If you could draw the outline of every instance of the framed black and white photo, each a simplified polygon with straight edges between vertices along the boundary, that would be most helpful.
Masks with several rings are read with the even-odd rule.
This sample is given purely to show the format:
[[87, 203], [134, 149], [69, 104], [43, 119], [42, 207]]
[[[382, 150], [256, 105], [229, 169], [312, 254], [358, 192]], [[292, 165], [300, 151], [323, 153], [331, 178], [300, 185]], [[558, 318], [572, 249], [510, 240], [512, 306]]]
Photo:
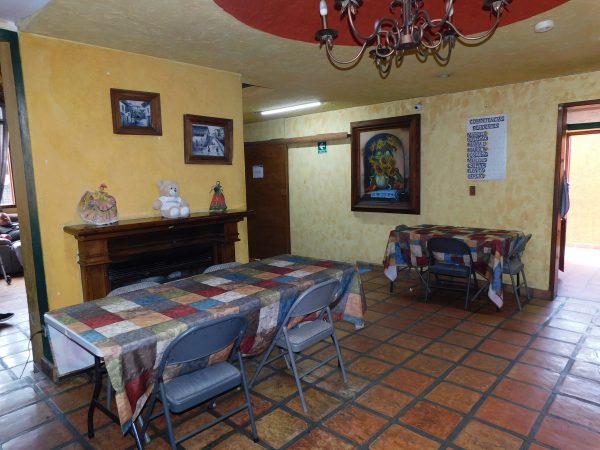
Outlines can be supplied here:
[[110, 89], [113, 125], [113, 133], [118, 134], [155, 135], [162, 135], [162, 130], [160, 104], [160, 94], [156, 93], [116, 89]]
[[226, 119], [186, 114], [184, 117], [184, 155], [185, 163], [192, 164], [232, 164], [232, 141], [233, 123], [232, 119]]

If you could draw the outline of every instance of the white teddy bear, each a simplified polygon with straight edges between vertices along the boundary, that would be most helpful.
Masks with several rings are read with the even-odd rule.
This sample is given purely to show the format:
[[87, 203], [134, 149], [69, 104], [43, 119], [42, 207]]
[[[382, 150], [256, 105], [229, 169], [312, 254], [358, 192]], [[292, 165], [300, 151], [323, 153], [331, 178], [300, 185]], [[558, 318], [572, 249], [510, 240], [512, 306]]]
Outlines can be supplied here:
[[170, 180], [159, 180], [158, 183], [160, 193], [160, 197], [153, 203], [153, 209], [160, 210], [163, 217], [168, 218], [188, 217], [190, 213], [189, 204], [179, 196], [179, 185], [176, 181]]

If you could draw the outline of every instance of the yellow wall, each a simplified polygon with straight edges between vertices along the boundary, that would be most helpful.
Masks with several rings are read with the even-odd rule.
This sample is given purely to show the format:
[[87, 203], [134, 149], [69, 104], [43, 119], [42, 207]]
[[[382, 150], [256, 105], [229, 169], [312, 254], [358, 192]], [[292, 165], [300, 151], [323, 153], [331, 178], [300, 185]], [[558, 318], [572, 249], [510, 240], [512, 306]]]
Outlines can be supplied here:
[[[315, 145], [291, 147], [289, 154], [292, 253], [351, 261], [357, 260], [381, 264], [389, 230], [399, 223], [413, 224], [427, 223], [517, 229], [534, 234], [525, 256], [529, 286], [541, 289], [549, 288], [550, 239], [552, 219], [554, 166], [556, 146], [557, 108], [559, 103], [600, 97], [600, 72], [550, 79], [473, 91], [400, 101], [246, 125], [244, 131], [245, 141], [251, 141], [349, 131], [349, 122], [413, 114], [415, 102], [423, 102], [421, 126], [421, 215], [350, 212], [350, 141], [328, 144], [328, 153], [319, 155]], [[472, 116], [508, 113], [508, 155], [506, 180], [470, 182], [466, 180], [466, 120]], [[469, 184], [477, 186], [477, 195], [473, 198], [468, 195]], [[339, 76], [353, 76], [350, 72]]]
[[580, 245], [600, 247], [600, 202], [598, 198], [600, 194], [600, 134], [590, 134], [588, 135], [576, 135], [571, 138], [571, 152], [569, 176], [570, 186], [570, 209], [567, 216], [567, 245]]
[[[40, 223], [50, 309], [81, 302], [82, 296], [75, 238], [62, 232], [65, 224], [82, 223], [75, 208], [85, 190], [96, 190], [102, 181], [108, 185], [107, 191], [116, 197], [120, 218], [161, 215], [150, 207], [158, 196], [157, 179], [166, 178], [179, 180], [182, 196], [190, 203], [192, 211], [207, 211], [211, 197], [209, 190], [216, 180], [222, 181], [229, 209], [245, 208], [245, 196], [241, 83], [240, 75], [134, 54], [22, 33], [20, 39]], [[233, 165], [186, 165], [183, 161], [183, 117], [185, 113], [234, 119]], [[161, 93], [163, 136], [113, 135], [109, 88], [118, 88]], [[247, 261], [247, 230], [244, 222], [240, 227], [241, 242], [236, 245], [237, 260]]]

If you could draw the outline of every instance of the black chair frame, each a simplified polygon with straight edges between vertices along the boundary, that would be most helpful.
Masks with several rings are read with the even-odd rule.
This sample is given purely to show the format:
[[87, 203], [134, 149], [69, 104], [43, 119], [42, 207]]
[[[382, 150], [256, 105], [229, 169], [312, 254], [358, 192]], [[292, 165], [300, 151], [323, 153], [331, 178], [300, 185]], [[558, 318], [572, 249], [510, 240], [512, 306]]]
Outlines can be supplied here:
[[[474, 266], [473, 259], [469, 248], [467, 244], [459, 239], [448, 237], [434, 237], [428, 240], [427, 245], [429, 256], [429, 269], [427, 273], [426, 285], [425, 302], [427, 302], [429, 297], [431, 282], [430, 278], [432, 273], [436, 276], [436, 284], [434, 288], [457, 291], [463, 291], [466, 286], [465, 309], [468, 309], [470, 302], [476, 299], [485, 288], [485, 286], [480, 289]], [[444, 273], [443, 267], [450, 264], [440, 262], [434, 257], [434, 253], [444, 253], [459, 256], [464, 260], [464, 256], [468, 256], [468, 263], [463, 266], [456, 265], [456, 268], [464, 267], [464, 271], [457, 270], [455, 274]], [[462, 278], [466, 279], [466, 283], [446, 282], [442, 283], [439, 276], [444, 276], [454, 278]], [[476, 289], [476, 293], [471, 299], [470, 296], [471, 285]]]

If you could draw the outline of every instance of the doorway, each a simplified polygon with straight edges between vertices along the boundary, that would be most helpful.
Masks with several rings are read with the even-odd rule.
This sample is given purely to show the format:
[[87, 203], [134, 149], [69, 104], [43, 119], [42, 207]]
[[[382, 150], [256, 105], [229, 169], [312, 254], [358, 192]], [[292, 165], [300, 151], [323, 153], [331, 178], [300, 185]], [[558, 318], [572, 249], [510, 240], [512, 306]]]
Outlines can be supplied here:
[[559, 111], [559, 133], [555, 179], [555, 214], [553, 226], [556, 246], [553, 250], [555, 264], [551, 271], [551, 280], [554, 284], [551, 288], [554, 296], [569, 297], [587, 300], [600, 300], [600, 203], [597, 198], [600, 191], [600, 178], [597, 173], [600, 168], [600, 100], [560, 105]]
[[[29, 134], [23, 75], [20, 57], [18, 33], [0, 29], [0, 67], [6, 112], [6, 123], [10, 138], [10, 156], [13, 176], [15, 197], [17, 201], [20, 228], [21, 256], [24, 275], [21, 286], [21, 291], [25, 288], [27, 309], [26, 318], [18, 328], [31, 338], [25, 342], [32, 348], [33, 358], [29, 357], [29, 351], [22, 352], [39, 367], [49, 372], [51, 355], [48, 339], [42, 336], [42, 322], [43, 314], [48, 311], [48, 300], [42, 251], [40, 228], [36, 199], [31, 148]], [[15, 279], [10, 287], [19, 288]]]

